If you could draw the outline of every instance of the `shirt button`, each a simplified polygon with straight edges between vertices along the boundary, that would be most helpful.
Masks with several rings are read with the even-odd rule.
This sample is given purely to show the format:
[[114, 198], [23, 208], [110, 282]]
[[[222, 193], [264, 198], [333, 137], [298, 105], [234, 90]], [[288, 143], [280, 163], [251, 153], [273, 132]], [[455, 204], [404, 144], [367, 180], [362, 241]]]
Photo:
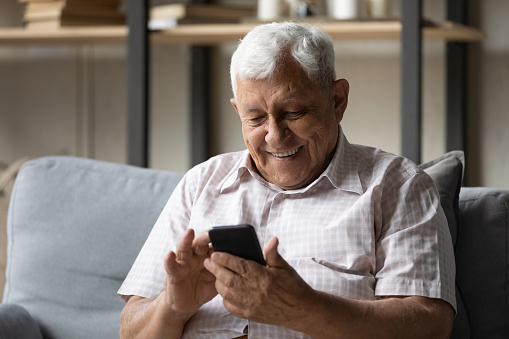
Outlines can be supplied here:
[[313, 193], [317, 193], [318, 191], [317, 187], [316, 189], [315, 187], [312, 191]]
[[288, 198], [288, 194], [283, 194], [283, 198], [285, 199]]

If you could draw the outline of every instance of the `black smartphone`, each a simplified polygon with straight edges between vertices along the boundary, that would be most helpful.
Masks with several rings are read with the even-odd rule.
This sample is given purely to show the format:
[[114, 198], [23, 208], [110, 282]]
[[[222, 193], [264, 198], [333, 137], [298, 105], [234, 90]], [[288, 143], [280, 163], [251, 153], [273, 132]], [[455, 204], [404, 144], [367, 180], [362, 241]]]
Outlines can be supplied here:
[[209, 235], [214, 251], [230, 253], [230, 254], [250, 260], [254, 261], [262, 265], [266, 265], [260, 245], [255, 231], [252, 225], [245, 224], [240, 225], [224, 226], [218, 226], [212, 227], [209, 231]]

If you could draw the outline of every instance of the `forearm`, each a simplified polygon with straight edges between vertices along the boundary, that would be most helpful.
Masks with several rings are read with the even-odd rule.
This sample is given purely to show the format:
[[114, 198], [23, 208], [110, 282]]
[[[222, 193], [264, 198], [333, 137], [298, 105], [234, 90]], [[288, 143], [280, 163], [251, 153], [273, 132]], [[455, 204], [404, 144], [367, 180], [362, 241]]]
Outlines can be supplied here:
[[317, 291], [307, 302], [309, 306], [306, 313], [298, 315], [286, 326], [295, 330], [307, 333], [315, 338], [335, 337], [348, 338], [442, 338], [448, 338], [451, 330], [454, 312], [451, 306], [444, 301], [420, 297], [390, 298], [373, 301], [365, 301], [348, 299]]
[[170, 309], [164, 301], [164, 292], [155, 299], [149, 299], [133, 296], [126, 305], [121, 314], [120, 333], [120, 338], [181, 338], [184, 326], [191, 315], [177, 312]]

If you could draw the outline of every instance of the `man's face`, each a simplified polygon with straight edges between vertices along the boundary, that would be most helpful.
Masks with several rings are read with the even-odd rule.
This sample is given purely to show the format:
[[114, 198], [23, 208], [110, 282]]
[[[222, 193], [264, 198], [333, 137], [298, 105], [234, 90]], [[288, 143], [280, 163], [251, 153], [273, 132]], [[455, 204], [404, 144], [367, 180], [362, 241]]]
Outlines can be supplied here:
[[273, 77], [271, 81], [259, 80], [237, 79], [237, 100], [231, 99], [231, 103], [239, 114], [242, 124], [243, 137], [258, 172], [268, 181], [286, 190], [304, 187], [313, 181], [325, 170], [333, 156], [338, 137], [340, 122], [347, 104], [348, 90], [348, 83], [344, 80], [335, 81], [327, 91], [310, 81], [294, 60], [289, 60]]

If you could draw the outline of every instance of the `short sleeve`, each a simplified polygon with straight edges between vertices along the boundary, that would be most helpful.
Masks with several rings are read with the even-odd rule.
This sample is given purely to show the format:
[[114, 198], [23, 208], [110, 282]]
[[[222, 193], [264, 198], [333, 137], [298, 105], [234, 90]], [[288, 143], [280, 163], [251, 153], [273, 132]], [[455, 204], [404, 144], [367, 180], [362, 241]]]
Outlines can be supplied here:
[[375, 292], [377, 296], [392, 295], [415, 295], [442, 299], [448, 302], [456, 309], [455, 291], [454, 287], [455, 275], [455, 265], [452, 242], [445, 215], [441, 206], [438, 192], [432, 179], [421, 170], [416, 169], [415, 173], [411, 175], [399, 185], [393, 186], [384, 193], [381, 199], [382, 223], [377, 229], [376, 254], [376, 288]]
[[189, 226], [193, 197], [193, 181], [191, 176], [188, 172], [175, 189], [157, 220], [154, 226], [127, 276], [117, 293], [126, 301], [133, 295], [140, 296], [146, 298], [156, 298], [164, 289], [166, 276], [164, 266], [164, 258], [170, 251], [175, 250], [179, 241]]

